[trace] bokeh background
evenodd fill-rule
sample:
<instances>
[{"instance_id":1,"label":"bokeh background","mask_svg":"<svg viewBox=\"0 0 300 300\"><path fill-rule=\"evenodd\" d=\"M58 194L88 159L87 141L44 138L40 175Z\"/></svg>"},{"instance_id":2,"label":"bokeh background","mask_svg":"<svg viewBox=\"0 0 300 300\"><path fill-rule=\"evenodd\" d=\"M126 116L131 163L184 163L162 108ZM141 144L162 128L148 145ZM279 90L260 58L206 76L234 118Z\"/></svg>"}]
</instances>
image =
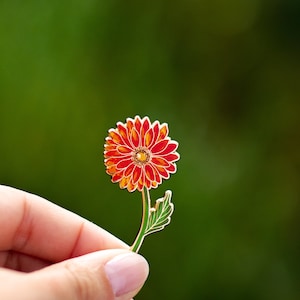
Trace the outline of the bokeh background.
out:
<instances>
[{"instance_id":1,"label":"bokeh background","mask_svg":"<svg viewBox=\"0 0 300 300\"><path fill-rule=\"evenodd\" d=\"M162 232L147 238L141 250L150 262L151 273L147 283L136 299L240 299L300 299L300 238L299 234L300 200L300 100L300 0L220 0L154 1L60 0L43 1L37 0L22 1L0 0L0 182L38 194L91 220L131 244L139 227L141 212L141 198L138 192L131 194L112 183L103 166L103 145L108 129L129 117L148 115L152 121L156 119L169 124L171 138L179 141L181 158L178 164L178 172L151 193L153 198L161 197L166 189L172 189L176 208L171 225Z\"/></svg>"}]
</instances>

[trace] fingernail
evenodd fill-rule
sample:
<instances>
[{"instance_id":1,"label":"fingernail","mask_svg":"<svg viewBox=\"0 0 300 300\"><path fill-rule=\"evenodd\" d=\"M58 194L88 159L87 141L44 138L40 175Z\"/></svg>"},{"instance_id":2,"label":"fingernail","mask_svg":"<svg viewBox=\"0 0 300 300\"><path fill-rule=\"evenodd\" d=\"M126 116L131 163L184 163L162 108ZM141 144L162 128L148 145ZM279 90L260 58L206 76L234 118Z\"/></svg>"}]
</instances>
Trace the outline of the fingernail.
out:
<instances>
[{"instance_id":1,"label":"fingernail","mask_svg":"<svg viewBox=\"0 0 300 300\"><path fill-rule=\"evenodd\" d=\"M110 283L116 297L124 295L141 287L144 283L148 275L149 268L146 260L141 256L137 254L133 253L126 253L117 256L112 259L105 264L105 271Z\"/></svg>"}]
</instances>

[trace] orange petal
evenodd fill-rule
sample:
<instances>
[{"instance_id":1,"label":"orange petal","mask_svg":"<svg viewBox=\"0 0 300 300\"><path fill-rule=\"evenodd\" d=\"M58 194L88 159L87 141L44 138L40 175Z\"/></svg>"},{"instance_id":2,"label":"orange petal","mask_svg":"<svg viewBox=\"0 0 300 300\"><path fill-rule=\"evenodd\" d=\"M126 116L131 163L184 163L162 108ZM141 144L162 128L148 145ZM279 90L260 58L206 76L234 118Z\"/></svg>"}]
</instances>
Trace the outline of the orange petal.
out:
<instances>
[{"instance_id":1,"label":"orange petal","mask_svg":"<svg viewBox=\"0 0 300 300\"><path fill-rule=\"evenodd\" d=\"M128 147L122 146L118 146L117 149L120 153L131 153L132 151L132 149Z\"/></svg>"},{"instance_id":2,"label":"orange petal","mask_svg":"<svg viewBox=\"0 0 300 300\"><path fill-rule=\"evenodd\" d=\"M104 146L104 150L107 151L109 151L116 150L116 145L112 145L106 144Z\"/></svg>"},{"instance_id":3,"label":"orange petal","mask_svg":"<svg viewBox=\"0 0 300 300\"><path fill-rule=\"evenodd\" d=\"M116 166L114 165L112 166L107 167L107 168L106 170L107 174L112 175L116 173L117 171Z\"/></svg>"},{"instance_id":4,"label":"orange petal","mask_svg":"<svg viewBox=\"0 0 300 300\"><path fill-rule=\"evenodd\" d=\"M110 130L109 133L109 135L114 142L118 144L122 143L123 144L121 136L114 130Z\"/></svg>"},{"instance_id":5,"label":"orange petal","mask_svg":"<svg viewBox=\"0 0 300 300\"><path fill-rule=\"evenodd\" d=\"M128 131L128 135L129 134L134 126L133 120L131 118L127 118L127 122L126 123Z\"/></svg>"},{"instance_id":6,"label":"orange petal","mask_svg":"<svg viewBox=\"0 0 300 300\"><path fill-rule=\"evenodd\" d=\"M169 165L168 161L163 158L159 157L153 157L151 161L153 163L156 165L161 166L169 166Z\"/></svg>"},{"instance_id":7,"label":"orange petal","mask_svg":"<svg viewBox=\"0 0 300 300\"><path fill-rule=\"evenodd\" d=\"M168 126L166 123L162 124L159 132L159 134L158 141L162 140L167 136L168 132Z\"/></svg>"},{"instance_id":8,"label":"orange petal","mask_svg":"<svg viewBox=\"0 0 300 300\"><path fill-rule=\"evenodd\" d=\"M135 191L137 187L137 185L135 185L131 182L133 181L131 180L128 182L127 189L130 193L131 192Z\"/></svg>"},{"instance_id":9,"label":"orange petal","mask_svg":"<svg viewBox=\"0 0 300 300\"><path fill-rule=\"evenodd\" d=\"M151 128L149 128L149 129L146 133L144 137L144 146L149 147L149 145L151 145L154 135L153 129Z\"/></svg>"},{"instance_id":10,"label":"orange petal","mask_svg":"<svg viewBox=\"0 0 300 300\"><path fill-rule=\"evenodd\" d=\"M129 180L129 178L128 177L124 177L120 180L119 185L121 189L123 189L127 187Z\"/></svg>"}]
</instances>

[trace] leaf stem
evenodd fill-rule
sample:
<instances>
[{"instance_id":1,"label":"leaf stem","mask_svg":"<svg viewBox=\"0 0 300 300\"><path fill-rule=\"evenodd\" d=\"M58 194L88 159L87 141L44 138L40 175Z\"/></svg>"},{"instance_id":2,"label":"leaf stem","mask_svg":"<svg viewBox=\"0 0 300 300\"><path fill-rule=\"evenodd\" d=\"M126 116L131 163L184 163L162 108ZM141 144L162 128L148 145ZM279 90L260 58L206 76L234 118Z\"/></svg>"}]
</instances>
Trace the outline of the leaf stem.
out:
<instances>
[{"instance_id":1,"label":"leaf stem","mask_svg":"<svg viewBox=\"0 0 300 300\"><path fill-rule=\"evenodd\" d=\"M145 237L145 231L148 225L149 218L150 212L151 202L149 190L145 188L144 187L141 193L142 193L142 198L143 208L141 224L139 231L133 244L130 248L130 250L137 253L139 250L142 244ZM145 189L147 193L147 196L145 196Z\"/></svg>"}]
</instances>

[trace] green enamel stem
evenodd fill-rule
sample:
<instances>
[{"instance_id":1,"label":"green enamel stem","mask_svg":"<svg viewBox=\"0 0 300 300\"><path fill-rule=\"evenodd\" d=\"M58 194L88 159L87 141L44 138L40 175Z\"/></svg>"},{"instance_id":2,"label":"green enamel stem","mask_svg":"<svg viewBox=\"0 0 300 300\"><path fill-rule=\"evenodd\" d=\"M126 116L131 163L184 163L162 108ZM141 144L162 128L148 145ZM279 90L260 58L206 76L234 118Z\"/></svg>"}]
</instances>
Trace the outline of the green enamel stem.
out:
<instances>
[{"instance_id":1,"label":"green enamel stem","mask_svg":"<svg viewBox=\"0 0 300 300\"><path fill-rule=\"evenodd\" d=\"M143 211L141 224L140 229L135 240L133 244L130 248L130 250L137 253L139 250L142 244L145 237L145 231L147 227L149 219L151 203L149 190L147 189L146 188L147 193L147 197L145 197L145 188L144 188L141 193L142 193Z\"/></svg>"}]
</instances>

